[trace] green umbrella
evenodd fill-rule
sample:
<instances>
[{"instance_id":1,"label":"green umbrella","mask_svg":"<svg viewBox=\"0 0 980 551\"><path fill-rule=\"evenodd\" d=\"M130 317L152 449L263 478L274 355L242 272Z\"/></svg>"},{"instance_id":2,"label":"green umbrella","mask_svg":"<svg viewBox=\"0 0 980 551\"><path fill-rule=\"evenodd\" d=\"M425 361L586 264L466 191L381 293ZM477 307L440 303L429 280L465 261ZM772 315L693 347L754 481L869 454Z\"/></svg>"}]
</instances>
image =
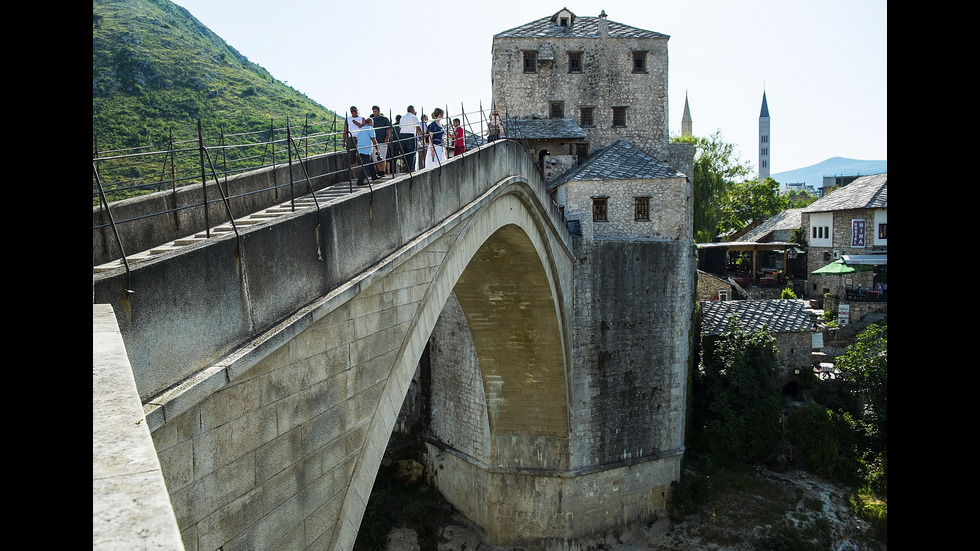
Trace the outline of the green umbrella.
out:
<instances>
[{"instance_id":1,"label":"green umbrella","mask_svg":"<svg viewBox=\"0 0 980 551\"><path fill-rule=\"evenodd\" d=\"M839 259L810 273L816 275L840 275L873 270L875 267L868 265L859 265L851 266L844 263L843 259Z\"/></svg>"}]
</instances>

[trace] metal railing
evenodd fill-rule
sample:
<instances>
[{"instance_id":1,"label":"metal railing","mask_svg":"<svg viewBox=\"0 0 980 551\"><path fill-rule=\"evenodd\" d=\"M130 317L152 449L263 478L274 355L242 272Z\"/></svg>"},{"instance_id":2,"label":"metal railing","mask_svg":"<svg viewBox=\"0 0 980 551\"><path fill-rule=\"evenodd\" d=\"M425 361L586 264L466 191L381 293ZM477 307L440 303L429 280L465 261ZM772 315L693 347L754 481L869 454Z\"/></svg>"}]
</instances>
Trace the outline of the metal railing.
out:
<instances>
[{"instance_id":1,"label":"metal railing","mask_svg":"<svg viewBox=\"0 0 980 551\"><path fill-rule=\"evenodd\" d=\"M199 119L196 138L175 139L171 130L167 143L155 148L151 146L121 150L100 151L95 139L93 163L93 207L99 213L93 226L93 231L106 231L110 228L119 247L128 277L129 267L118 229L119 225L160 217L160 224L169 224L181 210L203 207L207 238L212 225L210 209L215 202L234 226L233 204L242 204L248 195L282 189L292 190L297 183L316 198L314 190L324 187L323 180L330 182L347 180L352 192L356 172L366 168L359 155L349 149L342 119L314 122L307 120L301 125L292 125L287 117L285 126L277 127L272 119L268 129L232 134L219 130L218 135L207 138ZM444 144L450 149L454 136L452 121L458 118L463 129L467 151L484 144L490 111L482 108L467 113L461 104L459 111L453 112L446 106L439 121L444 130ZM119 200L168 190L174 199L168 208L123 219L112 216L113 204ZM229 188L229 177L269 167L274 181L269 188L233 193ZM346 151L352 163L343 163L335 170L310 174L307 163L313 156ZM417 141L416 166L401 169L410 173L423 165L426 148L431 144L428 122L423 119L424 108L419 106L423 134ZM179 204L177 190L201 184L202 193L198 199ZM397 138L396 116L387 115L390 124L374 130L392 129L392 140ZM288 182L277 182L276 169L288 165ZM394 165L403 165L408 155L403 154L387 159ZM219 198L208 198L209 185L219 190ZM436 157L439 163L450 155Z\"/></svg>"}]
</instances>

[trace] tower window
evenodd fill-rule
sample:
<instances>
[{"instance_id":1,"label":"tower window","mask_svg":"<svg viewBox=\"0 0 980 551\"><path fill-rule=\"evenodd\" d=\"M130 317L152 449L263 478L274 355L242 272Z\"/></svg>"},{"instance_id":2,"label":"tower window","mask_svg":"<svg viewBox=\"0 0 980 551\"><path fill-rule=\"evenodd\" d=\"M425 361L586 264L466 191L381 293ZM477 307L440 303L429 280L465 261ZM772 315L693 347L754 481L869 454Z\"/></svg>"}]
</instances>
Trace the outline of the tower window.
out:
<instances>
[{"instance_id":1,"label":"tower window","mask_svg":"<svg viewBox=\"0 0 980 551\"><path fill-rule=\"evenodd\" d=\"M554 119L557 118L564 118L563 102L559 101L550 102L550 118Z\"/></svg>"},{"instance_id":2,"label":"tower window","mask_svg":"<svg viewBox=\"0 0 980 551\"><path fill-rule=\"evenodd\" d=\"M569 52L568 57L568 73L582 73L582 52Z\"/></svg>"},{"instance_id":3,"label":"tower window","mask_svg":"<svg viewBox=\"0 0 980 551\"><path fill-rule=\"evenodd\" d=\"M633 73L647 73L647 65L646 61L647 53L646 51L634 51L632 54L633 67L632 70Z\"/></svg>"},{"instance_id":4,"label":"tower window","mask_svg":"<svg viewBox=\"0 0 980 551\"><path fill-rule=\"evenodd\" d=\"M608 221L607 214L607 204L608 198L593 198L593 221Z\"/></svg>"},{"instance_id":5,"label":"tower window","mask_svg":"<svg viewBox=\"0 0 980 551\"><path fill-rule=\"evenodd\" d=\"M537 51L523 51L523 73L537 73Z\"/></svg>"},{"instance_id":6,"label":"tower window","mask_svg":"<svg viewBox=\"0 0 980 551\"><path fill-rule=\"evenodd\" d=\"M626 107L613 107L613 118L612 127L626 127Z\"/></svg>"},{"instance_id":7,"label":"tower window","mask_svg":"<svg viewBox=\"0 0 980 551\"><path fill-rule=\"evenodd\" d=\"M635 197L634 200L635 220L650 220L649 210L650 202L649 197Z\"/></svg>"},{"instance_id":8,"label":"tower window","mask_svg":"<svg viewBox=\"0 0 980 551\"><path fill-rule=\"evenodd\" d=\"M580 110L581 117L580 118L580 126L585 127L594 127L594 107L581 107Z\"/></svg>"}]
</instances>

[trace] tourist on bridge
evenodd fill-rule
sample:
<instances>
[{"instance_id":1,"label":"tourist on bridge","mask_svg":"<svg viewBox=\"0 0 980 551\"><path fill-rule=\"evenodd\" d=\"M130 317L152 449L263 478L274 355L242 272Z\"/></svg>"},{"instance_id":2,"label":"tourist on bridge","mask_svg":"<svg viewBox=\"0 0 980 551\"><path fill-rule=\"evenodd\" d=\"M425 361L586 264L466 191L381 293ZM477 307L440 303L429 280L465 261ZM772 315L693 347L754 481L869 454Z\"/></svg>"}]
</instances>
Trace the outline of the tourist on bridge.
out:
<instances>
[{"instance_id":1,"label":"tourist on bridge","mask_svg":"<svg viewBox=\"0 0 980 551\"><path fill-rule=\"evenodd\" d=\"M498 139L502 136L504 129L500 119L499 112L494 108L491 113L491 118L488 126L487 135L487 143L492 142Z\"/></svg>"},{"instance_id":2,"label":"tourist on bridge","mask_svg":"<svg viewBox=\"0 0 980 551\"><path fill-rule=\"evenodd\" d=\"M427 127L429 135L429 159L433 162L441 162L446 160L446 151L444 143L445 133L445 129L440 122L444 113L441 108L436 108L432 114L433 121Z\"/></svg>"},{"instance_id":3,"label":"tourist on bridge","mask_svg":"<svg viewBox=\"0 0 980 551\"><path fill-rule=\"evenodd\" d=\"M384 176L393 172L389 169L388 160L388 149L391 138L391 121L381 113L378 105L372 106L372 117L376 135L380 156L378 164L378 172L379 176Z\"/></svg>"},{"instance_id":4,"label":"tourist on bridge","mask_svg":"<svg viewBox=\"0 0 980 551\"><path fill-rule=\"evenodd\" d=\"M350 106L349 115L345 118L344 132L345 142L346 140L351 172L351 178L355 178L356 170L358 163L358 157L356 139L353 133L364 127L365 123L364 117L358 115L358 109L354 106Z\"/></svg>"},{"instance_id":5,"label":"tourist on bridge","mask_svg":"<svg viewBox=\"0 0 980 551\"><path fill-rule=\"evenodd\" d=\"M420 124L414 106L410 105L407 108L407 113L401 116L399 127L399 146L404 156L403 158L408 172L413 172L415 169L417 144L422 135Z\"/></svg>"},{"instance_id":6,"label":"tourist on bridge","mask_svg":"<svg viewBox=\"0 0 980 551\"><path fill-rule=\"evenodd\" d=\"M465 152L466 148L465 139L465 132L461 125L459 118L454 118L453 121L455 139L454 140L454 144L453 155L456 156L460 155Z\"/></svg>"},{"instance_id":7,"label":"tourist on bridge","mask_svg":"<svg viewBox=\"0 0 980 551\"><path fill-rule=\"evenodd\" d=\"M393 173L407 172L407 169L404 169L404 160L400 144L401 144L399 131L400 127L401 116L399 113L395 118L392 134L393 138L390 144L388 155L389 165Z\"/></svg>"},{"instance_id":8,"label":"tourist on bridge","mask_svg":"<svg viewBox=\"0 0 980 551\"><path fill-rule=\"evenodd\" d=\"M421 118L421 124L420 124L422 131L420 143L421 154L417 158L417 168L421 169L425 167L426 158L429 146L429 137L428 130L429 120L427 115L423 114Z\"/></svg>"},{"instance_id":9,"label":"tourist on bridge","mask_svg":"<svg viewBox=\"0 0 980 551\"><path fill-rule=\"evenodd\" d=\"M357 186L368 185L365 180L369 175L372 181L380 179L376 171L374 154L378 154L378 143L376 137L375 131L372 124L372 119L365 119L365 124L361 129L357 130L356 140L357 150L361 167L357 180Z\"/></svg>"}]
</instances>

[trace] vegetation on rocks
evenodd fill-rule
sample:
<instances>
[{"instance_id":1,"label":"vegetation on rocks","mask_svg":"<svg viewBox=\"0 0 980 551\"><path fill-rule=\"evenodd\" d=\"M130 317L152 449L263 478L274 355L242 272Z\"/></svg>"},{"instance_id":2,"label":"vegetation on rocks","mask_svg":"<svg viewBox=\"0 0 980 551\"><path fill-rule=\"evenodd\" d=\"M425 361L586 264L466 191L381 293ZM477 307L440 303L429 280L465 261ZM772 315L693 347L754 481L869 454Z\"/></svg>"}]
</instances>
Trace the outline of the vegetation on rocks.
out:
<instances>
[{"instance_id":1,"label":"vegetation on rocks","mask_svg":"<svg viewBox=\"0 0 980 551\"><path fill-rule=\"evenodd\" d=\"M685 467L680 481L675 483L671 501L671 516L676 520L714 510L757 483L761 471L776 473L797 469L846 488L846 499L854 514L868 524L863 533L849 535L865 543L864 548L878 548L887 544L887 324L870 324L835 362L845 378L826 382L811 373L803 372L798 382L807 400L804 404L786 409L789 414L783 431L777 423L783 408L772 386L771 372L777 367L775 342L763 331L752 336L744 333L735 319L727 335L703 339L701 362L692 378L691 397L694 405L690 417ZM754 551L824 549L830 548L827 520L818 515L808 522L782 525L774 524L773 517L755 524L772 528L752 540Z\"/></svg>"}]
</instances>

